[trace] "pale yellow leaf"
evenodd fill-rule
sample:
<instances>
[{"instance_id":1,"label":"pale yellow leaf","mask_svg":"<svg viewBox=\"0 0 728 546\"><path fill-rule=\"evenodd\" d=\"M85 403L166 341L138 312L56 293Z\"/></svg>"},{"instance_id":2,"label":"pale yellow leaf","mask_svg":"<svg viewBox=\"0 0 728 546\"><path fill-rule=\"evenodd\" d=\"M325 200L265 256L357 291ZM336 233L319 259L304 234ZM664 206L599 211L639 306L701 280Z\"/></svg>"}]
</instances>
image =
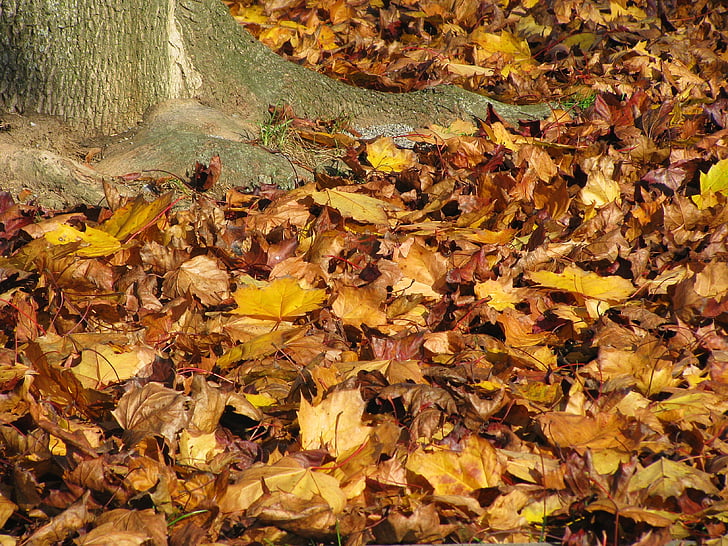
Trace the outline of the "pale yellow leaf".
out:
<instances>
[{"instance_id":1,"label":"pale yellow leaf","mask_svg":"<svg viewBox=\"0 0 728 546\"><path fill-rule=\"evenodd\" d=\"M527 272L526 277L542 286L555 289L568 291L599 300L613 302L623 302L636 290L631 281L619 276L609 276L603 277L593 272L583 270L575 266L567 266L561 274L548 271Z\"/></svg>"},{"instance_id":2,"label":"pale yellow leaf","mask_svg":"<svg viewBox=\"0 0 728 546\"><path fill-rule=\"evenodd\" d=\"M362 194L349 192L333 189L326 189L322 191L311 192L311 196L317 204L328 206L337 210L344 216L363 223L384 224L388 224L387 210L398 210L396 207L384 201Z\"/></svg>"},{"instance_id":3,"label":"pale yellow leaf","mask_svg":"<svg viewBox=\"0 0 728 546\"><path fill-rule=\"evenodd\" d=\"M85 349L81 353L81 360L79 364L70 368L73 373L84 387L96 389L102 388L114 383L121 382L136 376L144 369L151 366L155 359L156 355L155 351L150 348L141 346L134 347L118 348L108 345L97 345L97 346Z\"/></svg>"},{"instance_id":4,"label":"pale yellow leaf","mask_svg":"<svg viewBox=\"0 0 728 546\"><path fill-rule=\"evenodd\" d=\"M360 446L368 439L371 429L362 424L362 416L366 406L358 389L352 390L338 390L328 395L322 402L315 406L310 405L306 400L302 398L298 417L302 449L327 449L332 456L336 457Z\"/></svg>"}]
</instances>

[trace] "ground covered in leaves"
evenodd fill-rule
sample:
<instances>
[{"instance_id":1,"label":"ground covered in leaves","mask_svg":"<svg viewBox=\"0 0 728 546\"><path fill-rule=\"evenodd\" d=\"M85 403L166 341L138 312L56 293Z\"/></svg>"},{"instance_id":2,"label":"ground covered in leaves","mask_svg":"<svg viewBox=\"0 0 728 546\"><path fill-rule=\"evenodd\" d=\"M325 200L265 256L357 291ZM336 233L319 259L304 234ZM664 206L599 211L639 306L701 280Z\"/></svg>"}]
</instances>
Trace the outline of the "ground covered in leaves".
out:
<instances>
[{"instance_id":1,"label":"ground covered in leaves","mask_svg":"<svg viewBox=\"0 0 728 546\"><path fill-rule=\"evenodd\" d=\"M294 2L230 6L240 20L280 52L356 83L405 91L445 80L511 100L529 96L562 102L548 120L513 128L494 118L462 121L408 135L415 148L399 149L389 137L365 142L317 120L299 120L285 108L266 131L332 133L326 143L340 145L349 173L319 173L315 183L285 193L275 188L230 192L222 203L190 189L125 203L109 192L111 207L49 212L0 194L0 516L2 543L149 544L339 544L547 540L569 544L662 544L675 537L722 545L728 521L728 340L728 147L727 43L728 9L719 2L558 0L553 2L339 2ZM217 159L188 182L199 191L214 181Z\"/></svg>"}]
</instances>

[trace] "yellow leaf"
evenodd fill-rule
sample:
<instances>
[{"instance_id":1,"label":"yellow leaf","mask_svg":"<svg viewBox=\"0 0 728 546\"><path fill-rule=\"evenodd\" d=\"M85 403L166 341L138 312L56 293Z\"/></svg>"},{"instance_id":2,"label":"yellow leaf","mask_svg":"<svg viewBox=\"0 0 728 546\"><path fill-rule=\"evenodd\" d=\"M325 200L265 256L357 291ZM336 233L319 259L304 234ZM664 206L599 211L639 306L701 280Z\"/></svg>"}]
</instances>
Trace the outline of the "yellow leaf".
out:
<instances>
[{"instance_id":1,"label":"yellow leaf","mask_svg":"<svg viewBox=\"0 0 728 546\"><path fill-rule=\"evenodd\" d=\"M410 150L397 148L392 138L387 137L380 138L371 143L367 144L366 149L367 158L373 168L382 172L399 172L413 166L417 161L417 156Z\"/></svg>"},{"instance_id":2,"label":"yellow leaf","mask_svg":"<svg viewBox=\"0 0 728 546\"><path fill-rule=\"evenodd\" d=\"M643 491L649 496L656 496L664 499L681 496L688 487L709 495L719 493L711 480L710 474L706 473L684 463L673 461L664 457L645 468L636 472L630 480L628 488L629 492Z\"/></svg>"},{"instance_id":3,"label":"yellow leaf","mask_svg":"<svg viewBox=\"0 0 728 546\"><path fill-rule=\"evenodd\" d=\"M530 49L526 40L518 38L507 31L503 31L499 34L485 32L482 28L474 30L470 39L487 53L501 53L506 55L508 59L516 62L530 60L531 56Z\"/></svg>"},{"instance_id":4,"label":"yellow leaf","mask_svg":"<svg viewBox=\"0 0 728 546\"><path fill-rule=\"evenodd\" d=\"M179 453L177 457L177 462L182 465L190 466L203 471L210 471L209 463L216 455L223 452L223 447L217 442L215 432L207 433L193 432L188 429L184 429L180 434L179 441Z\"/></svg>"},{"instance_id":5,"label":"yellow leaf","mask_svg":"<svg viewBox=\"0 0 728 546\"><path fill-rule=\"evenodd\" d=\"M358 328L363 324L372 327L377 327L387 323L387 315L379 308L384 299L384 295L375 290L365 287L355 287L341 286L337 292L336 298L333 302L331 308L334 313L344 324L351 325Z\"/></svg>"},{"instance_id":6,"label":"yellow leaf","mask_svg":"<svg viewBox=\"0 0 728 546\"><path fill-rule=\"evenodd\" d=\"M287 343L295 339L301 338L307 329L304 327L289 329L281 328L256 336L252 339L230 349L219 357L216 364L222 369L228 369L238 362L257 359L273 353L285 347Z\"/></svg>"},{"instance_id":7,"label":"yellow leaf","mask_svg":"<svg viewBox=\"0 0 728 546\"><path fill-rule=\"evenodd\" d=\"M269 19L265 14L263 6L257 5L242 7L236 3L235 8L234 17L238 22L243 23L264 24L268 23Z\"/></svg>"},{"instance_id":8,"label":"yellow leaf","mask_svg":"<svg viewBox=\"0 0 728 546\"><path fill-rule=\"evenodd\" d=\"M152 349L139 346L123 350L119 350L107 345L100 345L92 348L84 349L81 353L81 362L76 366L70 368L73 373L84 387L96 389L129 379L154 362L155 353Z\"/></svg>"},{"instance_id":9,"label":"yellow leaf","mask_svg":"<svg viewBox=\"0 0 728 546\"><path fill-rule=\"evenodd\" d=\"M515 309L515 305L524 301L526 289L520 288L514 288L512 285L512 280L506 281L502 280L488 280L476 284L474 288L476 296L480 299L487 299L486 304L498 311L502 311L506 308L510 308Z\"/></svg>"},{"instance_id":10,"label":"yellow leaf","mask_svg":"<svg viewBox=\"0 0 728 546\"><path fill-rule=\"evenodd\" d=\"M337 457L343 453L356 449L367 441L371 428L362 424L362 417L366 404L363 400L358 389L336 391L330 394L320 403L316 406L310 405L306 400L302 398L298 418L300 427L301 443L303 449L327 449L332 456Z\"/></svg>"},{"instance_id":11,"label":"yellow leaf","mask_svg":"<svg viewBox=\"0 0 728 546\"><path fill-rule=\"evenodd\" d=\"M495 450L488 441L476 435L472 435L465 441L461 451L455 451L443 449L432 452L425 452L421 447L409 455L406 466L409 471L422 476L433 486L436 495L467 495L477 489L497 486L501 480L501 467Z\"/></svg>"},{"instance_id":12,"label":"yellow leaf","mask_svg":"<svg viewBox=\"0 0 728 546\"><path fill-rule=\"evenodd\" d=\"M598 208L603 206L611 202L618 200L620 196L620 187L617 181L606 177L599 173L594 173L588 180L584 187L580 191L579 196L580 200L586 205L593 205Z\"/></svg>"},{"instance_id":13,"label":"yellow leaf","mask_svg":"<svg viewBox=\"0 0 728 546\"><path fill-rule=\"evenodd\" d=\"M234 512L246 510L267 491L274 493L280 491L292 494L304 500L313 500L318 497L324 500L331 508L334 513L340 513L346 507L346 496L340 487L337 479L325 473L313 471L309 468L305 468L295 459L291 457L285 457L272 465L253 467L243 472L237 482L229 486L219 504L223 512Z\"/></svg>"},{"instance_id":14,"label":"yellow leaf","mask_svg":"<svg viewBox=\"0 0 728 546\"><path fill-rule=\"evenodd\" d=\"M347 192L333 189L325 189L327 190L313 192L310 194L316 204L328 206L337 210L344 216L363 223L388 224L387 210L397 210L397 207L386 202L363 194Z\"/></svg>"},{"instance_id":15,"label":"yellow leaf","mask_svg":"<svg viewBox=\"0 0 728 546\"><path fill-rule=\"evenodd\" d=\"M139 232L149 225L169 207L171 203L172 194L168 193L149 203L139 196L133 201L116 210L110 219L102 224L101 229L121 241L125 241L129 237Z\"/></svg>"},{"instance_id":16,"label":"yellow leaf","mask_svg":"<svg viewBox=\"0 0 728 546\"><path fill-rule=\"evenodd\" d=\"M276 399L266 394L257 394L243 393L246 399L254 406L259 408L271 406L277 403Z\"/></svg>"},{"instance_id":17,"label":"yellow leaf","mask_svg":"<svg viewBox=\"0 0 728 546\"><path fill-rule=\"evenodd\" d=\"M114 253L121 248L121 242L116 238L100 230L88 226L83 232L65 224L62 224L52 231L45 233L44 238L53 245L63 245L76 242L81 242L81 246L74 253L78 255L88 257L95 257L106 256Z\"/></svg>"},{"instance_id":18,"label":"yellow leaf","mask_svg":"<svg viewBox=\"0 0 728 546\"><path fill-rule=\"evenodd\" d=\"M693 200L700 210L717 205L718 201L715 195L719 193L728 196L728 159L723 159L711 167L707 173L700 173L700 195L691 196Z\"/></svg>"},{"instance_id":19,"label":"yellow leaf","mask_svg":"<svg viewBox=\"0 0 728 546\"><path fill-rule=\"evenodd\" d=\"M547 271L526 272L526 276L531 280L545 287L568 291L599 300L613 302L621 302L625 300L636 290L630 280L617 276L602 277L595 273L585 271L575 266L569 266L560 274Z\"/></svg>"},{"instance_id":20,"label":"yellow leaf","mask_svg":"<svg viewBox=\"0 0 728 546\"><path fill-rule=\"evenodd\" d=\"M294 319L314 310L319 309L326 298L326 291L321 289L302 289L294 278L288 277L272 280L266 287L260 288L247 286L239 288L233 295L238 306L233 313L256 318L280 321Z\"/></svg>"}]
</instances>

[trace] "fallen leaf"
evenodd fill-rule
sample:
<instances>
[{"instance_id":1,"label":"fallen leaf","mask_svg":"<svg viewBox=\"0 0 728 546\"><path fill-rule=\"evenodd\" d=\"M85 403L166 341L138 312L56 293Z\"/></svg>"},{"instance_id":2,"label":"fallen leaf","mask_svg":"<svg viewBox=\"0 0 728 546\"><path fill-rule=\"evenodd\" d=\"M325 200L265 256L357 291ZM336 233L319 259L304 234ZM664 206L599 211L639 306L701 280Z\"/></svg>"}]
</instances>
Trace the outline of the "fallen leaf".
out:
<instances>
[{"instance_id":1,"label":"fallen leaf","mask_svg":"<svg viewBox=\"0 0 728 546\"><path fill-rule=\"evenodd\" d=\"M385 173L400 172L417 164L417 157L411 150L398 148L391 137L380 137L371 143L367 144L366 149L367 159L374 169Z\"/></svg>"},{"instance_id":2,"label":"fallen leaf","mask_svg":"<svg viewBox=\"0 0 728 546\"><path fill-rule=\"evenodd\" d=\"M575 266L568 266L560 273L544 271L525 272L526 277L536 283L542 286L572 292L586 297L614 303L618 303L627 299L635 290L634 284L627 279L617 276L609 276L603 277L591 271L585 271Z\"/></svg>"},{"instance_id":3,"label":"fallen leaf","mask_svg":"<svg viewBox=\"0 0 728 546\"><path fill-rule=\"evenodd\" d=\"M237 307L232 313L248 316L259 319L280 321L294 319L302 316L321 307L326 298L326 291L321 289L302 289L297 280L291 277L283 277L272 281L261 288L253 286L244 286L240 288L233 294Z\"/></svg>"},{"instance_id":4,"label":"fallen leaf","mask_svg":"<svg viewBox=\"0 0 728 546\"><path fill-rule=\"evenodd\" d=\"M141 388L134 388L121 397L116 409L111 412L119 424L126 432L130 439L130 443L134 443L150 435L160 435L170 442L174 441L176 434L189 422L190 416L187 408L190 398L179 392L156 383L149 383Z\"/></svg>"},{"instance_id":5,"label":"fallen leaf","mask_svg":"<svg viewBox=\"0 0 728 546\"><path fill-rule=\"evenodd\" d=\"M433 486L436 495L466 495L478 489L497 486L501 481L501 467L495 450L488 441L476 435L471 435L463 443L460 449L456 450L435 447L429 452L420 447L408 456L406 467L409 471L422 476Z\"/></svg>"},{"instance_id":6,"label":"fallen leaf","mask_svg":"<svg viewBox=\"0 0 728 546\"><path fill-rule=\"evenodd\" d=\"M298 415L301 437L301 444L304 449L326 449L332 456L337 457L356 449L366 442L370 433L370 427L364 426L362 422L363 413L366 405L361 396L358 389L353 390L337 390L330 394L316 406L311 405L303 398Z\"/></svg>"},{"instance_id":7,"label":"fallen leaf","mask_svg":"<svg viewBox=\"0 0 728 546\"><path fill-rule=\"evenodd\" d=\"M96 257L107 256L116 252L121 248L121 242L116 238L110 235L104 231L87 226L83 232L65 224L62 224L52 231L45 233L44 237L50 243L54 245L65 245L71 243L81 242L80 246L73 252L79 256L92 257Z\"/></svg>"},{"instance_id":8,"label":"fallen leaf","mask_svg":"<svg viewBox=\"0 0 728 546\"><path fill-rule=\"evenodd\" d=\"M678 497L684 493L687 488L691 488L706 494L717 494L718 490L711 480L711 475L686 464L661 457L659 460L636 472L630 480L628 490L632 492L640 492L648 496L656 496L665 499L672 497Z\"/></svg>"},{"instance_id":9,"label":"fallen leaf","mask_svg":"<svg viewBox=\"0 0 728 546\"><path fill-rule=\"evenodd\" d=\"M351 218L359 222L387 225L389 221L387 210L397 210L395 207L383 201L363 194L343 191L334 189L324 189L326 190L314 192L310 195L317 204L328 206L337 210L345 217Z\"/></svg>"}]
</instances>

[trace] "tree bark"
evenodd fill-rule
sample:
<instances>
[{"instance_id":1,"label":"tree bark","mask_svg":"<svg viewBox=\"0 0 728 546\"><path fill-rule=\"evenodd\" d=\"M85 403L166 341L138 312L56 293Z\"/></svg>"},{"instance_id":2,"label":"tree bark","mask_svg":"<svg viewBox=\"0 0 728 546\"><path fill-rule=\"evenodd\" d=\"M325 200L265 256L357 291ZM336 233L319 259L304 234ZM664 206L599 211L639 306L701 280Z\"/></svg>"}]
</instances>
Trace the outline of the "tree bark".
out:
<instances>
[{"instance_id":1,"label":"tree bark","mask_svg":"<svg viewBox=\"0 0 728 546\"><path fill-rule=\"evenodd\" d=\"M415 126L470 116L485 116L489 103L507 119L543 117L549 109L545 106L514 107L448 86L407 94L382 93L351 87L279 58L238 26L218 0L111 0L105 3L86 0L70 3L47 0L0 0L0 105L4 111L58 115L88 133L112 134L134 127L149 108L165 100L194 98L229 114L236 114L254 122L264 118L268 104L289 103L298 115L314 118L347 118L362 126L393 121Z\"/></svg>"},{"instance_id":2,"label":"tree bark","mask_svg":"<svg viewBox=\"0 0 728 546\"><path fill-rule=\"evenodd\" d=\"M490 106L509 122L546 117L551 112L548 105L517 106L504 104L448 85L406 94L384 93L352 87L282 59L240 27L219 0L77 0L71 3L54 0L0 0L0 112L21 114L22 131L0 132L0 187L58 209L78 202L95 203L103 198L102 181L130 172L162 170L185 176L195 161L207 162L214 153L222 157L223 173L217 188L217 198L227 187L276 183L284 189L312 176L281 154L271 154L254 143L260 122L267 118L269 105L289 104L298 116L314 119L341 119L363 128L394 123L418 128L433 123L446 124L458 118L486 117ZM37 120L33 115L56 115L81 136L66 138L67 146L54 142L49 154L40 155L31 128L48 119ZM72 144L83 137L116 135L132 128L132 132L115 138L104 150L104 159L91 167L78 163L79 151Z\"/></svg>"}]
</instances>

